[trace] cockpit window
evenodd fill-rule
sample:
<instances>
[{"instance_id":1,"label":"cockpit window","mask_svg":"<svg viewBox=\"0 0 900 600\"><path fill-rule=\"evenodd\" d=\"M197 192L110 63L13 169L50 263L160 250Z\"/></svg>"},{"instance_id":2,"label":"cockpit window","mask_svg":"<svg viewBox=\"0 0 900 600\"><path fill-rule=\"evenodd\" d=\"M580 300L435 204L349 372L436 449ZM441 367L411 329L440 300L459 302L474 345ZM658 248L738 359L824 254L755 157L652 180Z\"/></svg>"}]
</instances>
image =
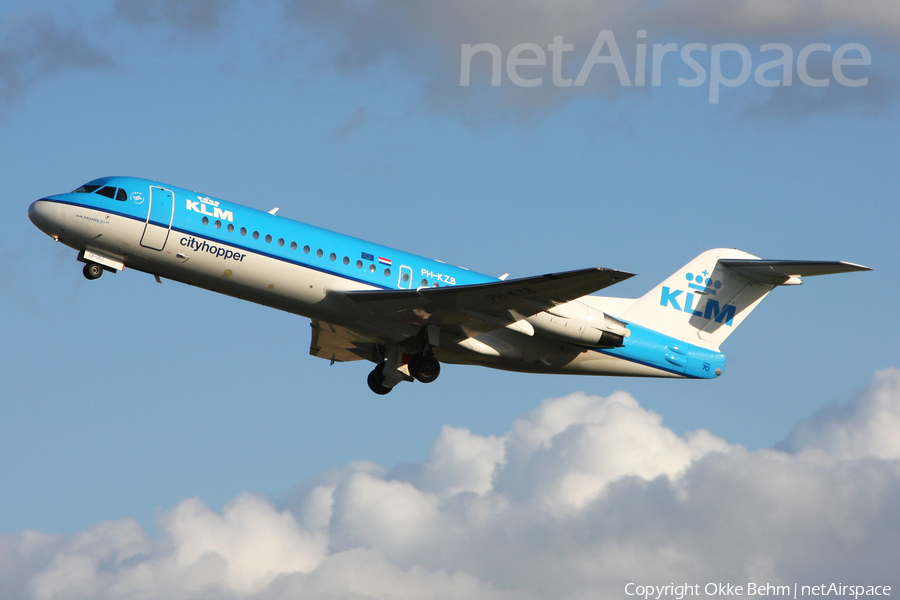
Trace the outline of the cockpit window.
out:
<instances>
[{"instance_id":1,"label":"cockpit window","mask_svg":"<svg viewBox=\"0 0 900 600\"><path fill-rule=\"evenodd\" d=\"M96 193L104 196L108 198L123 202L127 201L128 197L126 189L109 186L102 186L89 184L85 184L74 191L73 193Z\"/></svg>"},{"instance_id":2,"label":"cockpit window","mask_svg":"<svg viewBox=\"0 0 900 600\"><path fill-rule=\"evenodd\" d=\"M106 186L95 192L98 194L107 197L111 199L116 199L116 188L108 186Z\"/></svg>"}]
</instances>

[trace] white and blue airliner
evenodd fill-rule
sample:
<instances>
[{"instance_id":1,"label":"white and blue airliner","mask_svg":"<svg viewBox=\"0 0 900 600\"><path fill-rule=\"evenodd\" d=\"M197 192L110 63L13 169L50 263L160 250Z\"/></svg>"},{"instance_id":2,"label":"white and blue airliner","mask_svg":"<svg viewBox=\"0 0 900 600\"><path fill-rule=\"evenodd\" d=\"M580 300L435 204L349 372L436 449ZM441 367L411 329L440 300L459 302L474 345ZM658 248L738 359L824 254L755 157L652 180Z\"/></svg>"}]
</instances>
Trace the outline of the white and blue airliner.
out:
<instances>
[{"instance_id":1,"label":"white and blue airliner","mask_svg":"<svg viewBox=\"0 0 900 600\"><path fill-rule=\"evenodd\" d=\"M713 379L723 374L726 359L719 346L771 290L780 285L797 285L806 276L870 270L848 262L765 260L735 249L706 250L645 295L636 299L590 295L633 275L622 271L597 267L518 279L497 278L278 216L277 210L261 211L155 181L128 177L110 177L93 180L72 192L42 198L29 206L29 218L40 230L77 251L86 278L95 280L104 273L132 269L278 309L311 318L311 354L333 362L368 360L376 365L367 378L371 391L384 395L402 381L432 382L439 376L441 363L477 365L519 372Z\"/></svg>"}]
</instances>

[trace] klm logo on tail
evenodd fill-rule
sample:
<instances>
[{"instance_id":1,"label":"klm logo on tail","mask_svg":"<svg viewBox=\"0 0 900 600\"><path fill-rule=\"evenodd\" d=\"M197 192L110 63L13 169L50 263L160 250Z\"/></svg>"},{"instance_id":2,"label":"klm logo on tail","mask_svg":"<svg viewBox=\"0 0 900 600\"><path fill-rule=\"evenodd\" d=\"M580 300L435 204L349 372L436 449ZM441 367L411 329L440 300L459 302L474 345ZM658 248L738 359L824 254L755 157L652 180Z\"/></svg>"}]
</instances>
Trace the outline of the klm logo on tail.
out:
<instances>
[{"instance_id":1,"label":"klm logo on tail","mask_svg":"<svg viewBox=\"0 0 900 600\"><path fill-rule=\"evenodd\" d=\"M700 274L694 275L688 271L685 276L688 282L688 288L704 292L712 295L716 295L722 284L719 280L714 281L706 275L709 273L705 270Z\"/></svg>"},{"instance_id":2,"label":"klm logo on tail","mask_svg":"<svg viewBox=\"0 0 900 600\"><path fill-rule=\"evenodd\" d=\"M672 290L667 286L662 287L660 305L701 318L732 326L736 311L736 307L730 304L720 305L719 301L712 297L722 288L722 281L714 281L707 277L708 273L704 272L695 276L691 273L686 274L688 288L702 292L698 294L679 289Z\"/></svg>"}]
</instances>

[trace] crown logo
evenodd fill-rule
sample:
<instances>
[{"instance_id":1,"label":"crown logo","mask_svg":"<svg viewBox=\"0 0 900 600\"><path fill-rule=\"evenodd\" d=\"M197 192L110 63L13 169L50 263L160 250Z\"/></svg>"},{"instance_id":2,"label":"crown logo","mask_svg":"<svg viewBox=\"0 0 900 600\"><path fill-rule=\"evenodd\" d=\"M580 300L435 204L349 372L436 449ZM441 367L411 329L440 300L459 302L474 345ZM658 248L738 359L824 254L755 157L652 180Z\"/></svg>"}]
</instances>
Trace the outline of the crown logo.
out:
<instances>
[{"instance_id":1,"label":"crown logo","mask_svg":"<svg viewBox=\"0 0 900 600\"><path fill-rule=\"evenodd\" d=\"M720 280L713 281L708 275L710 274L705 270L700 274L694 275L693 273L687 272L685 276L688 282L688 287L710 295L716 295L717 291L721 288L722 284Z\"/></svg>"}]
</instances>

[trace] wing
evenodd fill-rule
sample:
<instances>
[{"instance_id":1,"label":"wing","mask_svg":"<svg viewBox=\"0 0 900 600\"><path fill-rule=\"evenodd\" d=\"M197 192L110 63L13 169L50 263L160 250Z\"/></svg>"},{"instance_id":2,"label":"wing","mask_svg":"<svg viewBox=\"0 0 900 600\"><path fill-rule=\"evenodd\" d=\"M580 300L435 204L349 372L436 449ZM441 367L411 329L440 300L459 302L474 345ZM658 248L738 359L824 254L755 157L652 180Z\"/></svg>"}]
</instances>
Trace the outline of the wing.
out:
<instances>
[{"instance_id":1,"label":"wing","mask_svg":"<svg viewBox=\"0 0 900 600\"><path fill-rule=\"evenodd\" d=\"M444 328L458 325L468 334L478 333L512 325L526 317L581 297L632 277L632 273L602 268L591 268L527 278L480 284L411 290L358 291L336 292L364 310L402 322L417 325L434 324Z\"/></svg>"},{"instance_id":2,"label":"wing","mask_svg":"<svg viewBox=\"0 0 900 600\"><path fill-rule=\"evenodd\" d=\"M372 347L373 341L358 334L346 328L313 318L310 323L312 331L310 350L310 354L317 357L338 362L361 360L365 359L372 355Z\"/></svg>"}]
</instances>

